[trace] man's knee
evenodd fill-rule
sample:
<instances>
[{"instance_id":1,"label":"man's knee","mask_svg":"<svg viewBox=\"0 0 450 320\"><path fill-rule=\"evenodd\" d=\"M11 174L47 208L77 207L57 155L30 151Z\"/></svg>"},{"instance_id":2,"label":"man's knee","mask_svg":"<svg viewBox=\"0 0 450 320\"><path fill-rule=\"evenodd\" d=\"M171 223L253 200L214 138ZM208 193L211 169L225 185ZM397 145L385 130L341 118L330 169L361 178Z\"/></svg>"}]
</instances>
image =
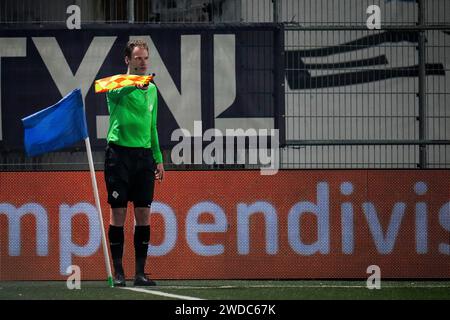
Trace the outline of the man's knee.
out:
<instances>
[{"instance_id":1,"label":"man's knee","mask_svg":"<svg viewBox=\"0 0 450 320\"><path fill-rule=\"evenodd\" d=\"M118 226L123 226L125 222L127 208L126 207L123 207L119 208L111 208L111 212L110 221L111 225Z\"/></svg>"},{"instance_id":2,"label":"man's knee","mask_svg":"<svg viewBox=\"0 0 450 320\"><path fill-rule=\"evenodd\" d=\"M135 210L134 208L135 215L136 225L147 225L149 224L150 208L146 207L135 207Z\"/></svg>"}]
</instances>

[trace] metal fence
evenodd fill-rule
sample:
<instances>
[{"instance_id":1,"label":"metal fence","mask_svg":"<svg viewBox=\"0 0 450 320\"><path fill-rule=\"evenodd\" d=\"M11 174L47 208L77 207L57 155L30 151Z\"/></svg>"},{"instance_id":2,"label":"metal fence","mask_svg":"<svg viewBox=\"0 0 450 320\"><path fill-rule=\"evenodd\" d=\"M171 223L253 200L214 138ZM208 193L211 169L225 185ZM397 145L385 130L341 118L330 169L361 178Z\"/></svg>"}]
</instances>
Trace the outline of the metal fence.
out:
<instances>
[{"instance_id":1,"label":"metal fence","mask_svg":"<svg viewBox=\"0 0 450 320\"><path fill-rule=\"evenodd\" d=\"M76 4L82 8L82 23L202 23L215 24L230 23L237 24L278 22L284 24L285 95L284 116L286 128L286 144L281 149L281 168L450 168L450 10L450 0L202 0L154 0L150 1L138 0L57 1L45 0L1 0L0 5L0 23L13 23L56 24L65 23L67 5ZM18 168L68 168L85 168L72 158L74 154L60 153L48 156L35 165L20 154L2 153L0 161L5 169ZM374 5L379 6L381 17L381 29L368 30L367 21L373 11L367 10ZM98 166L102 164L102 152L93 156ZM38 163L48 163L48 167L43 166ZM166 160L170 153L166 150Z\"/></svg>"},{"instance_id":2,"label":"metal fence","mask_svg":"<svg viewBox=\"0 0 450 320\"><path fill-rule=\"evenodd\" d=\"M0 22L7 23L39 23L43 24L56 23L65 23L67 17L66 8L73 4L79 6L82 13L81 18L83 23L200 23L237 22L249 20L244 14L254 14L257 20L261 20L260 14L264 14L265 5L260 7L262 1L228 0L18 0L1 0L0 5ZM241 8L246 9L244 13Z\"/></svg>"},{"instance_id":3,"label":"metal fence","mask_svg":"<svg viewBox=\"0 0 450 320\"><path fill-rule=\"evenodd\" d=\"M285 40L287 149L283 151L283 167L334 168L441 168L450 166L450 124L448 64L450 40L448 33L450 22L443 13L450 7L449 1L282 1L282 14L286 27ZM368 31L366 9L375 4L381 9L381 29Z\"/></svg>"}]
</instances>

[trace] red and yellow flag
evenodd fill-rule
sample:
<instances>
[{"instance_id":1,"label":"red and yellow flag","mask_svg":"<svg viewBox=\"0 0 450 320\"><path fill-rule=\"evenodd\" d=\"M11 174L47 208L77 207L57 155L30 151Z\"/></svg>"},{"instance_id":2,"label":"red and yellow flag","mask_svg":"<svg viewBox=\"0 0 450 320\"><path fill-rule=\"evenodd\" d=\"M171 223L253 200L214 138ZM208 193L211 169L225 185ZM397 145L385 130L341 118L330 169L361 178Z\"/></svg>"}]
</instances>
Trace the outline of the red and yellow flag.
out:
<instances>
[{"instance_id":1,"label":"red and yellow flag","mask_svg":"<svg viewBox=\"0 0 450 320\"><path fill-rule=\"evenodd\" d=\"M154 75L147 75L145 76L135 75L119 74L121 75L116 75L97 80L95 82L95 93L100 93L109 91L115 89L121 88L127 86L132 86L142 84L148 85L151 80L153 79Z\"/></svg>"}]
</instances>

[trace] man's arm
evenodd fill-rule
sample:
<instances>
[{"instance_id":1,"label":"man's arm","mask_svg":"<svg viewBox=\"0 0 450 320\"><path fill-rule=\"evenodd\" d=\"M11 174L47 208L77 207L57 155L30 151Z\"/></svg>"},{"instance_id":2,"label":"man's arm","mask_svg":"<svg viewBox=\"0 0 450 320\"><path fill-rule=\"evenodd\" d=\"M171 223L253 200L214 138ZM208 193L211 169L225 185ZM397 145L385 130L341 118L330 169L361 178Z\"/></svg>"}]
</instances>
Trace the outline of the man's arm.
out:
<instances>
[{"instance_id":1,"label":"man's arm","mask_svg":"<svg viewBox=\"0 0 450 320\"><path fill-rule=\"evenodd\" d=\"M124 87L116 89L111 90L107 92L107 99L112 100L116 105L120 99L124 96L130 93L134 90L137 89L133 86L126 86L128 87Z\"/></svg>"},{"instance_id":2,"label":"man's arm","mask_svg":"<svg viewBox=\"0 0 450 320\"><path fill-rule=\"evenodd\" d=\"M157 165L157 169L155 173L155 179L162 181L164 174L163 158L160 150L158 133L157 128L157 114L158 104L157 91L156 86L152 86L150 90L152 90L151 94L153 107L152 112L151 135L151 147L153 152L153 156L155 161Z\"/></svg>"}]
</instances>

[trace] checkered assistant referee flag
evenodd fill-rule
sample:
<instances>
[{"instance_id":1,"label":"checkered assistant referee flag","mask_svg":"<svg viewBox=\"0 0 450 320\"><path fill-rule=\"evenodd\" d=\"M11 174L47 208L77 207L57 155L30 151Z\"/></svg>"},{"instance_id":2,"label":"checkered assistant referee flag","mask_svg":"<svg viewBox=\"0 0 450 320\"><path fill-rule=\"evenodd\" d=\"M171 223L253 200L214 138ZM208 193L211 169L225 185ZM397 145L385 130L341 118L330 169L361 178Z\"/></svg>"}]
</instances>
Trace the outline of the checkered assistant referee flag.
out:
<instances>
[{"instance_id":1,"label":"checkered assistant referee flag","mask_svg":"<svg viewBox=\"0 0 450 320\"><path fill-rule=\"evenodd\" d=\"M142 84L148 85L153 78L155 74L151 75L144 76L134 75L120 74L100 79L95 81L95 93L99 93L106 92L111 90L133 85Z\"/></svg>"}]
</instances>

